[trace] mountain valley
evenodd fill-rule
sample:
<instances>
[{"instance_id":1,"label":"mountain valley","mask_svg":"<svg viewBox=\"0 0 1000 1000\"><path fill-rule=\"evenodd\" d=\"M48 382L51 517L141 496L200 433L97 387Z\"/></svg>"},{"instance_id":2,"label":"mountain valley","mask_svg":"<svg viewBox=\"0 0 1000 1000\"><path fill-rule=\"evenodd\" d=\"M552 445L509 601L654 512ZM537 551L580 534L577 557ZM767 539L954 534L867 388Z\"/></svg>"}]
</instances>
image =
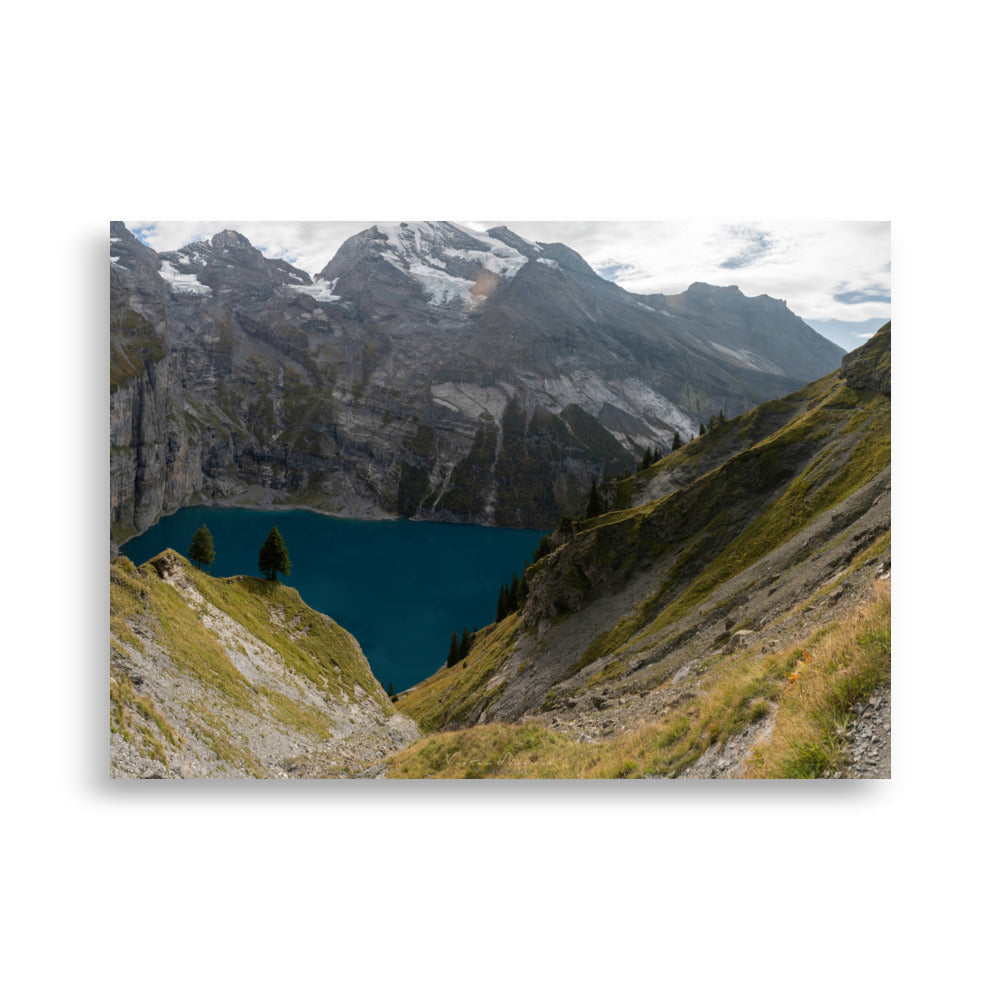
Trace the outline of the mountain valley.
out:
<instances>
[{"instance_id":1,"label":"mountain valley","mask_svg":"<svg viewBox=\"0 0 1000 1000\"><path fill-rule=\"evenodd\" d=\"M744 777L889 777L891 679L891 325L845 356L773 298L697 283L678 295L636 295L602 278L566 245L528 241L500 226L481 233L450 223L378 224L346 240L317 275L268 257L234 230L161 254L113 223L111 280L111 772L114 777L667 778ZM398 696L381 689L356 639L281 583L244 576L213 577L170 548L136 567L117 547L179 507L196 506L299 507L362 518L453 521L549 530L521 578L502 590L495 621L474 631L458 656Z\"/></svg>"}]
</instances>

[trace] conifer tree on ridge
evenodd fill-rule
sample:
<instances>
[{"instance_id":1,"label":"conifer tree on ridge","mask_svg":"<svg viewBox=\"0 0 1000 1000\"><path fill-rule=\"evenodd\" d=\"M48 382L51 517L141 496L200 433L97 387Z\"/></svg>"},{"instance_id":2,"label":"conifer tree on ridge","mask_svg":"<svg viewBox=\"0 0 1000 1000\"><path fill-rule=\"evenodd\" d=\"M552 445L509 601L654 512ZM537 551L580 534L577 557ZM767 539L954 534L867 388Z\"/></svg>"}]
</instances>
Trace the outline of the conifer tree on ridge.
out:
<instances>
[{"instance_id":1,"label":"conifer tree on ridge","mask_svg":"<svg viewBox=\"0 0 1000 1000\"><path fill-rule=\"evenodd\" d=\"M209 566L214 562L215 558L213 539L207 525L203 523L193 536L187 555L192 562L196 563L200 570L204 566Z\"/></svg>"},{"instance_id":2,"label":"conifer tree on ridge","mask_svg":"<svg viewBox=\"0 0 1000 1000\"><path fill-rule=\"evenodd\" d=\"M288 576L291 569L291 564L288 552L284 542L276 527L272 528L259 552L258 567L264 574L267 580L274 581L278 572Z\"/></svg>"}]
</instances>

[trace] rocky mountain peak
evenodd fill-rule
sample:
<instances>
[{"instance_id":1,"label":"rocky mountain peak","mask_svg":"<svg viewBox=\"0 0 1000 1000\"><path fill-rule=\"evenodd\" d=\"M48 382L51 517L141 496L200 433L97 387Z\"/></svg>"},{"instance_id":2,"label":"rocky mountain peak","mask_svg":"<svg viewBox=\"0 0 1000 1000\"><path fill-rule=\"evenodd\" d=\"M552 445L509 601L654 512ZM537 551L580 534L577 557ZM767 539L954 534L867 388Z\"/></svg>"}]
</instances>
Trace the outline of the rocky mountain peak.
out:
<instances>
[{"instance_id":1,"label":"rocky mountain peak","mask_svg":"<svg viewBox=\"0 0 1000 1000\"><path fill-rule=\"evenodd\" d=\"M340 280L339 288L348 290L362 283L370 289L376 274L389 300L398 301L414 294L436 310L473 309L494 291L502 280L512 278L531 258L539 256L539 248L508 232L503 239L450 222L424 222L380 223L348 239L318 277L329 281ZM530 251L531 257L520 250L522 246Z\"/></svg>"},{"instance_id":2,"label":"rocky mountain peak","mask_svg":"<svg viewBox=\"0 0 1000 1000\"><path fill-rule=\"evenodd\" d=\"M691 284L683 294L687 296L713 300L734 302L746 298L738 285L720 286L698 281Z\"/></svg>"},{"instance_id":3,"label":"rocky mountain peak","mask_svg":"<svg viewBox=\"0 0 1000 1000\"><path fill-rule=\"evenodd\" d=\"M492 239L497 240L506 244L530 259L534 259L542 255L542 249L540 245L529 241L521 237L506 226L502 225L488 229L487 233Z\"/></svg>"},{"instance_id":4,"label":"rocky mountain peak","mask_svg":"<svg viewBox=\"0 0 1000 1000\"><path fill-rule=\"evenodd\" d=\"M238 247L243 249L254 250L253 244L247 238L237 231L231 230L224 230L212 236L210 244L214 250L223 250L230 247Z\"/></svg>"},{"instance_id":5,"label":"rocky mountain peak","mask_svg":"<svg viewBox=\"0 0 1000 1000\"><path fill-rule=\"evenodd\" d=\"M600 278L581 255L562 243L546 243L541 246L541 260L553 262L563 269L588 278Z\"/></svg>"}]
</instances>

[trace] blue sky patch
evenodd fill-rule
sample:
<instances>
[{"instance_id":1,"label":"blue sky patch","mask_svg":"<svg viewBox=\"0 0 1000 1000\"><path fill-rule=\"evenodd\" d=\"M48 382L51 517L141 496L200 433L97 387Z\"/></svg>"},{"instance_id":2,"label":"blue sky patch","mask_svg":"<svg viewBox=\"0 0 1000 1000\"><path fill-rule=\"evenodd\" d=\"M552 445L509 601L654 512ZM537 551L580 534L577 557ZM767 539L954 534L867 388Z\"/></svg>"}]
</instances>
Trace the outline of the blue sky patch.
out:
<instances>
[{"instance_id":1,"label":"blue sky patch","mask_svg":"<svg viewBox=\"0 0 1000 1000\"><path fill-rule=\"evenodd\" d=\"M721 262L719 266L726 269L740 269L751 265L767 255L775 247L775 242L771 235L763 230L737 229L733 233L744 237L746 241L738 253Z\"/></svg>"}]
</instances>

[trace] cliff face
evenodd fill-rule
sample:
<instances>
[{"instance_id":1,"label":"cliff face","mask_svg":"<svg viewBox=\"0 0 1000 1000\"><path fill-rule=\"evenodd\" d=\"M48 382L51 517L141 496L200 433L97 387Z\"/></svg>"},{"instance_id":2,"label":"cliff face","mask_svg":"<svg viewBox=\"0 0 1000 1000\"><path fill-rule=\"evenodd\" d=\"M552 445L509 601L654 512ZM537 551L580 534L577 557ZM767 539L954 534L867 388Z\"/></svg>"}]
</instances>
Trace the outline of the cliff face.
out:
<instances>
[{"instance_id":1,"label":"cliff face","mask_svg":"<svg viewBox=\"0 0 1000 1000\"><path fill-rule=\"evenodd\" d=\"M679 299L633 295L599 277L567 246L527 242L501 227L484 235L444 222L375 227L349 239L320 274L311 277L284 261L267 259L240 234L228 231L175 252L156 254L116 222L111 234L111 514L114 537L124 538L186 503L294 504L361 516L401 515L508 525L549 526L581 503L592 479L626 472L647 447L668 450L675 431L686 441L711 414L741 412L755 403L788 392L836 364L840 353L775 300L704 287Z\"/></svg>"},{"instance_id":2,"label":"cliff face","mask_svg":"<svg viewBox=\"0 0 1000 1000\"><path fill-rule=\"evenodd\" d=\"M396 712L372 674L356 640L332 621L306 606L293 589L251 578L216 579L194 569L184 558L169 550L138 568L121 556L111 564L111 773L113 777L189 778L208 777L346 777L362 772L418 737L416 725Z\"/></svg>"},{"instance_id":3,"label":"cliff face","mask_svg":"<svg viewBox=\"0 0 1000 1000\"><path fill-rule=\"evenodd\" d=\"M599 737L606 722L617 723L626 703L646 704L648 711L632 707L629 722L699 694L699 685L722 655L751 647L763 656L840 617L886 574L890 561L890 409L888 389L890 334L888 326L829 376L719 426L643 472L605 487L605 499L615 510L554 532L527 573L528 593L517 612L478 634L466 661L438 672L401 698L401 706L425 728L449 730L493 722L533 722Z\"/></svg>"}]
</instances>

